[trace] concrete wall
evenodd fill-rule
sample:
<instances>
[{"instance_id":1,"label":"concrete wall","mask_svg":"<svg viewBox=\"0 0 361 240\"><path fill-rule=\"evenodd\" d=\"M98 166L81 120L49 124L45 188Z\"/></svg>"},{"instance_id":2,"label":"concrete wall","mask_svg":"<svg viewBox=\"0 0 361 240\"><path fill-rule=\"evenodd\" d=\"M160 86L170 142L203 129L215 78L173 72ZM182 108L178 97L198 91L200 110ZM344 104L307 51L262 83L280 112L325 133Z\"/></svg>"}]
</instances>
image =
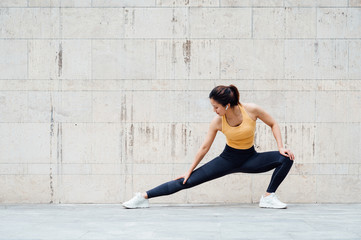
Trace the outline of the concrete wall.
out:
<instances>
[{"instance_id":1,"label":"concrete wall","mask_svg":"<svg viewBox=\"0 0 361 240\"><path fill-rule=\"evenodd\" d=\"M129 198L137 191L143 191L174 178L188 169L214 115L207 95L215 85L235 83L241 93L241 102L256 102L277 119L282 129L283 142L296 154L296 161L289 175L278 190L281 199L287 202L313 203L318 202L361 202L361 0L272 0L146 0L142 1L66 0L0 0L0 203L119 203ZM236 202L257 202L267 186L272 172L261 174L234 174L170 196L152 199L152 202L191 203ZM270 128L258 121L255 145L258 151L278 150ZM201 163L211 160L221 152L225 143L225 137L219 133L210 151Z\"/></svg>"}]
</instances>

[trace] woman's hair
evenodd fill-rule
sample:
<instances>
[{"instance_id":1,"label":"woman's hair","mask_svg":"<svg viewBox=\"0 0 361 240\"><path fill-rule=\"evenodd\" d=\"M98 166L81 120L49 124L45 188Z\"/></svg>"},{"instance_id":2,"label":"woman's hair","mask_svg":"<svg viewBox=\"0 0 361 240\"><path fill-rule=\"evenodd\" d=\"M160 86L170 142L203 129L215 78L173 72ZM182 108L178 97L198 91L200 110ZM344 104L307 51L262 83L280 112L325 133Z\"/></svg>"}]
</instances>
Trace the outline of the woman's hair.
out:
<instances>
[{"instance_id":1,"label":"woman's hair","mask_svg":"<svg viewBox=\"0 0 361 240\"><path fill-rule=\"evenodd\" d=\"M231 107L235 106L239 104L240 104L239 99L239 92L236 86L232 85L226 86L221 85L216 87L210 92L209 97L211 99L213 99L219 103L223 106L226 106L229 102Z\"/></svg>"}]
</instances>

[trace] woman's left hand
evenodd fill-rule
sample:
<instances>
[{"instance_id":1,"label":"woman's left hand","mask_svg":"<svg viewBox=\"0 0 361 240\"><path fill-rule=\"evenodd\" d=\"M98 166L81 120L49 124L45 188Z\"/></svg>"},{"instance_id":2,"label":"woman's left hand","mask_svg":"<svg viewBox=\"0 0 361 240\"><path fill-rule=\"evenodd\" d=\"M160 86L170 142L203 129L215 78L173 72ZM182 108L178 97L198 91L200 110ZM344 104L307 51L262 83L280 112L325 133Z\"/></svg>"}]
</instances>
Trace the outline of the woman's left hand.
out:
<instances>
[{"instance_id":1,"label":"woman's left hand","mask_svg":"<svg viewBox=\"0 0 361 240\"><path fill-rule=\"evenodd\" d=\"M296 159L295 158L294 154L288 149L284 148L280 148L279 151L281 154L285 156L290 158L292 160Z\"/></svg>"}]
</instances>

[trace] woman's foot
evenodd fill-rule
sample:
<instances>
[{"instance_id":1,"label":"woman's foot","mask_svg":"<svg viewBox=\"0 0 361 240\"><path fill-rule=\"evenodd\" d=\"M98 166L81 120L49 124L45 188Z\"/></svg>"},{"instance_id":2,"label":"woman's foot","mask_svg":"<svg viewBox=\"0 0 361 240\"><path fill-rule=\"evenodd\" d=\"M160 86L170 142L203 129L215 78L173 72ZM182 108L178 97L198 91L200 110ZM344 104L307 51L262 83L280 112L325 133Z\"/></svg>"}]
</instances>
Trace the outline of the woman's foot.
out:
<instances>
[{"instance_id":1,"label":"woman's foot","mask_svg":"<svg viewBox=\"0 0 361 240\"><path fill-rule=\"evenodd\" d=\"M282 209L287 208L287 204L284 203L280 201L277 197L275 193L272 193L267 196L262 196L259 203L259 207L264 208L271 208Z\"/></svg>"},{"instance_id":2,"label":"woman's foot","mask_svg":"<svg viewBox=\"0 0 361 240\"><path fill-rule=\"evenodd\" d=\"M128 201L123 203L123 207L130 209L141 208L148 208L149 206L149 200L145 198L144 197L141 193L136 193L134 197Z\"/></svg>"}]
</instances>

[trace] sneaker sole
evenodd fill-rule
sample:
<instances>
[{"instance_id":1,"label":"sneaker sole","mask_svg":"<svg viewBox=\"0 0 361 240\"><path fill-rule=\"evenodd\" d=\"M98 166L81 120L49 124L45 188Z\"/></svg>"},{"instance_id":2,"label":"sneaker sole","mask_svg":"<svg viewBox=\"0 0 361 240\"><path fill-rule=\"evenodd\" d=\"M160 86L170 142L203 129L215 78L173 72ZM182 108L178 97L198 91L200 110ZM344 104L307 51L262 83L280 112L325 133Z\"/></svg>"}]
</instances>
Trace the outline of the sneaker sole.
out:
<instances>
[{"instance_id":1,"label":"sneaker sole","mask_svg":"<svg viewBox=\"0 0 361 240\"><path fill-rule=\"evenodd\" d=\"M149 206L142 206L134 207L130 207L126 205L122 204L123 207L127 209L131 209L144 208L149 208Z\"/></svg>"},{"instance_id":2,"label":"sneaker sole","mask_svg":"<svg viewBox=\"0 0 361 240\"><path fill-rule=\"evenodd\" d=\"M259 205L260 208L266 208L281 209L285 209L288 207L286 206L281 207L283 206L276 207L278 206L264 205Z\"/></svg>"}]
</instances>

